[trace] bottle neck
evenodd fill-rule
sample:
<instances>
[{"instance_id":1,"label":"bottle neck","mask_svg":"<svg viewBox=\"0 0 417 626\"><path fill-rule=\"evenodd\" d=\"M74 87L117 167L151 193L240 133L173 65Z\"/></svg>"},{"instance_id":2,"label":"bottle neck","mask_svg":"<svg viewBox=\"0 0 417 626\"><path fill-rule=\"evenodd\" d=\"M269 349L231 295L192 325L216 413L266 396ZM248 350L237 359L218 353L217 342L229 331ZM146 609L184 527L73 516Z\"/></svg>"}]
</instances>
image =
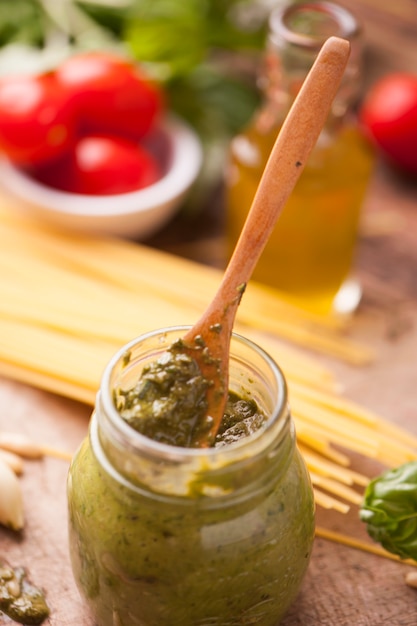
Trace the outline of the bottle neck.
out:
<instances>
[{"instance_id":1,"label":"bottle neck","mask_svg":"<svg viewBox=\"0 0 417 626\"><path fill-rule=\"evenodd\" d=\"M106 472L118 482L133 490L152 494L159 499L181 498L184 502L203 497L208 505L218 506L223 499L243 499L267 487L285 473L294 452L295 444L295 434L288 406L285 380L277 365L256 345L241 337L233 336L231 348L230 387L239 394L248 393L268 416L268 420L262 429L232 445L209 449L181 448L159 443L148 438L131 428L116 411L113 401L113 392L116 387L131 386L139 376L143 367L164 352L178 336L183 336L186 329L181 327L150 333L136 340L121 350L110 363L104 373L90 430L90 440L96 458Z\"/></svg>"},{"instance_id":2,"label":"bottle neck","mask_svg":"<svg viewBox=\"0 0 417 626\"><path fill-rule=\"evenodd\" d=\"M260 118L260 123L269 126L283 121L303 82L314 62L320 49L329 36L337 36L349 40L351 44L351 55L341 85L333 103L328 126L337 125L339 120L343 120L359 99L362 51L361 46L361 30L357 21L350 11L330 2L306 2L292 5L272 11L269 22L269 33L264 64L259 80L259 85L265 96L265 106Z\"/></svg>"}]
</instances>

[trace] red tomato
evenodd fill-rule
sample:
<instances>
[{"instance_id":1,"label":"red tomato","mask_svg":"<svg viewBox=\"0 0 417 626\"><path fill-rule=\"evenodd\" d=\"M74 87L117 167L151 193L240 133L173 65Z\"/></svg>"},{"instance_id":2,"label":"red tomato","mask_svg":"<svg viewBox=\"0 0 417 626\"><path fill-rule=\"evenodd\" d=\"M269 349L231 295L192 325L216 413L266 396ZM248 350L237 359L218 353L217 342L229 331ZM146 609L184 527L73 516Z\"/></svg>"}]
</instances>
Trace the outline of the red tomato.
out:
<instances>
[{"instance_id":1,"label":"red tomato","mask_svg":"<svg viewBox=\"0 0 417 626\"><path fill-rule=\"evenodd\" d=\"M74 134L74 111L63 91L57 87L52 75L48 74L41 76L6 77L0 80L0 147L10 159L18 163L40 163L55 158L69 148L73 140Z\"/></svg>"},{"instance_id":2,"label":"red tomato","mask_svg":"<svg viewBox=\"0 0 417 626\"><path fill-rule=\"evenodd\" d=\"M56 71L57 82L72 96L77 107L83 132L88 134L99 133L109 133L122 134L137 140L144 136L153 124L162 107L161 91L144 77L134 65L123 59L103 52L93 52L74 56L64 61Z\"/></svg>"},{"instance_id":3,"label":"red tomato","mask_svg":"<svg viewBox=\"0 0 417 626\"><path fill-rule=\"evenodd\" d=\"M417 76L405 73L398 73L388 75L377 82L370 90L365 99L360 112L360 120L366 132L375 143L390 160L400 167L412 173L417 173Z\"/></svg>"},{"instance_id":4,"label":"red tomato","mask_svg":"<svg viewBox=\"0 0 417 626\"><path fill-rule=\"evenodd\" d=\"M91 195L110 195L138 190L156 182L162 176L161 168L155 158L146 149L131 141L120 137L95 135L83 137L76 144L73 152L62 159L31 172L34 177L47 185L75 193Z\"/></svg>"},{"instance_id":5,"label":"red tomato","mask_svg":"<svg viewBox=\"0 0 417 626\"><path fill-rule=\"evenodd\" d=\"M26 171L29 176L49 187L62 191L75 192L76 182L75 178L74 157L73 150L51 161L22 168Z\"/></svg>"}]
</instances>

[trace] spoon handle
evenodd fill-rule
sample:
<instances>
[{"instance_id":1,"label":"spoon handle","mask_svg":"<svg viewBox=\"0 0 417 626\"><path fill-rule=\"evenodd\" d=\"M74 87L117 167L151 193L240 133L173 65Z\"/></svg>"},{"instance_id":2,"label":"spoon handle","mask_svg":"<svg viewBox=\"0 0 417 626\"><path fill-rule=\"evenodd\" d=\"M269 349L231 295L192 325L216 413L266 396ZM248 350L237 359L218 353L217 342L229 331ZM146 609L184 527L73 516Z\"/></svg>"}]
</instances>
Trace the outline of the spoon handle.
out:
<instances>
[{"instance_id":1,"label":"spoon handle","mask_svg":"<svg viewBox=\"0 0 417 626\"><path fill-rule=\"evenodd\" d=\"M225 302L229 303L227 314L233 319L233 309L237 309L243 287L249 280L274 226L302 171L324 125L342 78L350 53L350 45L348 41L337 37L330 37L323 45L290 110L280 131L270 155L244 226L218 291L210 308L213 313L213 320L223 318Z\"/></svg>"},{"instance_id":2,"label":"spoon handle","mask_svg":"<svg viewBox=\"0 0 417 626\"><path fill-rule=\"evenodd\" d=\"M323 127L340 83L349 57L350 45L348 41L331 36L324 44L285 120L274 145L237 244L218 290L206 311L184 338L184 345L192 352L198 337L198 344L206 347L198 362L202 375L213 383L207 391L208 413L211 420L210 430L197 439L197 446L204 447L215 437L221 421L228 391L228 369L230 342L234 320L241 297L274 226L302 171Z\"/></svg>"}]
</instances>

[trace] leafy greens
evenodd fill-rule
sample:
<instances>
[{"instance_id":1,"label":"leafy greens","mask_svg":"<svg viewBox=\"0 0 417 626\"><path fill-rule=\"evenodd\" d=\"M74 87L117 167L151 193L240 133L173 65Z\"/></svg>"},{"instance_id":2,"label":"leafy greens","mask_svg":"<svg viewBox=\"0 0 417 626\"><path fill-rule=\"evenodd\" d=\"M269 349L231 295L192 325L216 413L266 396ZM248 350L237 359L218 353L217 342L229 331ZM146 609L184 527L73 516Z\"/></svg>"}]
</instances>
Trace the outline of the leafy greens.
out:
<instances>
[{"instance_id":1,"label":"leafy greens","mask_svg":"<svg viewBox=\"0 0 417 626\"><path fill-rule=\"evenodd\" d=\"M417 561L417 461L413 461L388 471L370 482L365 492L364 498L360 511L360 519L367 524L367 531L370 536L387 550L403 558L411 558Z\"/></svg>"}]
</instances>

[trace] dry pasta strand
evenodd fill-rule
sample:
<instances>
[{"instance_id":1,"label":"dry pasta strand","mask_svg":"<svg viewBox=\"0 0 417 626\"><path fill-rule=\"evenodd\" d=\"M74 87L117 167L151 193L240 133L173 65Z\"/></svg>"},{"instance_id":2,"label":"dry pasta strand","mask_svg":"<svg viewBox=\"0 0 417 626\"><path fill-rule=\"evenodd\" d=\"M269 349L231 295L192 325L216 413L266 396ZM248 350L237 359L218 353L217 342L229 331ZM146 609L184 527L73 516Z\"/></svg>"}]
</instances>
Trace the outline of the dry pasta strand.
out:
<instances>
[{"instance_id":1,"label":"dry pasta strand","mask_svg":"<svg viewBox=\"0 0 417 626\"><path fill-rule=\"evenodd\" d=\"M316 537L324 539L363 551L411 566L417 567L417 562L411 559L401 559L400 557L385 550L380 546L368 543L346 535L317 526L316 525L315 533Z\"/></svg>"},{"instance_id":2,"label":"dry pasta strand","mask_svg":"<svg viewBox=\"0 0 417 626\"><path fill-rule=\"evenodd\" d=\"M350 509L349 505L348 505L333 497L321 491L316 488L313 488L313 491L316 504L320 505L323 509L332 509L344 514L348 513Z\"/></svg>"}]
</instances>

